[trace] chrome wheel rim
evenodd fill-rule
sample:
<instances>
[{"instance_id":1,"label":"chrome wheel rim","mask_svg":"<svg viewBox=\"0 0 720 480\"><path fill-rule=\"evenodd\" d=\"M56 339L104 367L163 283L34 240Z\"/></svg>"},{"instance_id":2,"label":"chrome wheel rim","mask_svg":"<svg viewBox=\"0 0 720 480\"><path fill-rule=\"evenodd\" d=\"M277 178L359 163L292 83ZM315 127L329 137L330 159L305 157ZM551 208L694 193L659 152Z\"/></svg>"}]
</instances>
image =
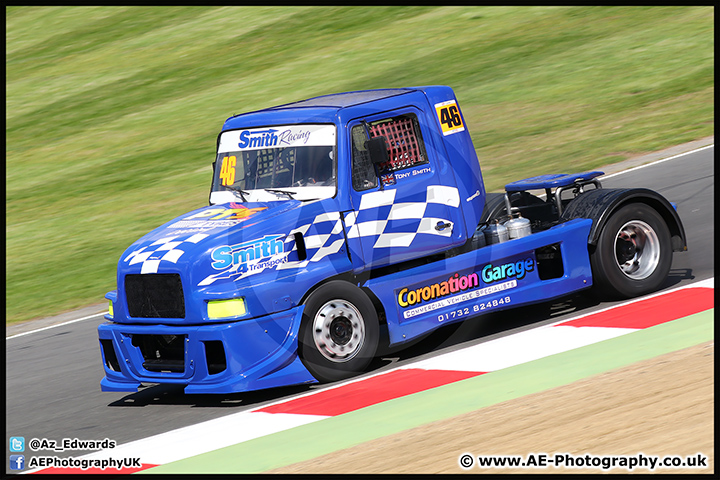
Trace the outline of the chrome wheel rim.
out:
<instances>
[{"instance_id":1,"label":"chrome wheel rim","mask_svg":"<svg viewBox=\"0 0 720 480\"><path fill-rule=\"evenodd\" d=\"M649 224L639 220L631 220L622 226L615 237L614 248L616 263L625 276L633 280L642 280L650 276L656 269L660 260L660 244L657 234Z\"/></svg>"},{"instance_id":2,"label":"chrome wheel rim","mask_svg":"<svg viewBox=\"0 0 720 480\"><path fill-rule=\"evenodd\" d=\"M327 302L319 309L313 321L313 338L318 351L328 360L339 363L348 361L357 355L363 345L365 337L365 325L361 314L353 304L341 299L336 299Z\"/></svg>"}]
</instances>

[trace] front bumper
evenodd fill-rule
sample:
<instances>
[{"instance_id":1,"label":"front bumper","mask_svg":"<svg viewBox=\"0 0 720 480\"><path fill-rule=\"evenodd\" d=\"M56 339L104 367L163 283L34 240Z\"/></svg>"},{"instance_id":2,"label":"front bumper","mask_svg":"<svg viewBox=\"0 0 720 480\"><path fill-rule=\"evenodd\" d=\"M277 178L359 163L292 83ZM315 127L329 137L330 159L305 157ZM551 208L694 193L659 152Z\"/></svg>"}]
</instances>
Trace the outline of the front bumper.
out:
<instances>
[{"instance_id":1,"label":"front bumper","mask_svg":"<svg viewBox=\"0 0 720 480\"><path fill-rule=\"evenodd\" d=\"M298 357L298 334L304 306L298 306L286 311L253 319L228 323L185 326L153 325L135 325L107 322L98 327L105 374L101 382L102 391L125 391L136 392L141 383L178 384L185 385L184 393L228 393L255 390L295 384L316 383L316 379L309 373Z\"/></svg>"}]
</instances>

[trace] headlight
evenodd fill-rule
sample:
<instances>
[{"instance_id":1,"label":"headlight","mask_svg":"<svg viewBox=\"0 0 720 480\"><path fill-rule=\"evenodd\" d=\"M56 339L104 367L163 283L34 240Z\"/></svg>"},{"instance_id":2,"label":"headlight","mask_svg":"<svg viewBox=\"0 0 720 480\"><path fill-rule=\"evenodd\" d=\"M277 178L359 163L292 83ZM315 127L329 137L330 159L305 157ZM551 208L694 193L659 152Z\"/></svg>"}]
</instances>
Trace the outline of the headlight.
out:
<instances>
[{"instance_id":1,"label":"headlight","mask_svg":"<svg viewBox=\"0 0 720 480\"><path fill-rule=\"evenodd\" d=\"M208 305L207 310L209 319L217 319L234 317L238 317L246 314L247 312L244 298L235 298L226 300L208 301Z\"/></svg>"},{"instance_id":2,"label":"headlight","mask_svg":"<svg viewBox=\"0 0 720 480\"><path fill-rule=\"evenodd\" d=\"M116 290L108 292L105 296L105 300L106 298L109 302L108 311L107 315L105 315L105 318L109 320L113 320L114 318L114 302L117 301L117 292Z\"/></svg>"}]
</instances>

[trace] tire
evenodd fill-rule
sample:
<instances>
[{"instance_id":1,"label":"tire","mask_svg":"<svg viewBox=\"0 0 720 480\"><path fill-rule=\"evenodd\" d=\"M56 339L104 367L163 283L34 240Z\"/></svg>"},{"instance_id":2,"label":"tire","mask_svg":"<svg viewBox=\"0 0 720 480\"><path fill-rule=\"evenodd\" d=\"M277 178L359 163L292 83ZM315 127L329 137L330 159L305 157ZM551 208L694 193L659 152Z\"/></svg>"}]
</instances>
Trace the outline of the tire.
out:
<instances>
[{"instance_id":1,"label":"tire","mask_svg":"<svg viewBox=\"0 0 720 480\"><path fill-rule=\"evenodd\" d=\"M613 212L601 232L595 249L590 256L595 288L601 297L620 298L630 298L646 294L658 289L666 279L670 269L672 260L672 249L670 232L665 222L655 209L643 203L631 203Z\"/></svg>"},{"instance_id":2,"label":"tire","mask_svg":"<svg viewBox=\"0 0 720 480\"><path fill-rule=\"evenodd\" d=\"M299 355L302 362L311 374L320 382L330 382L344 379L363 372L374 357L379 343L379 325L377 313L371 300L361 289L345 281L334 280L322 285L306 299L299 336Z\"/></svg>"}]
</instances>

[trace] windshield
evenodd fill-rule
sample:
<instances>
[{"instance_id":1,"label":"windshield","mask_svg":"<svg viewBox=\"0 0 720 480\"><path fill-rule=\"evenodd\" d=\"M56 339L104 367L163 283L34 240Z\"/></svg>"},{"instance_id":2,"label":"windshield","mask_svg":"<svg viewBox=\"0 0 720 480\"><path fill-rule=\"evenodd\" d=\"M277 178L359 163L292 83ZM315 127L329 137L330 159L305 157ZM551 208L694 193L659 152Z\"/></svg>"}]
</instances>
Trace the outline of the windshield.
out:
<instances>
[{"instance_id":1,"label":"windshield","mask_svg":"<svg viewBox=\"0 0 720 480\"><path fill-rule=\"evenodd\" d=\"M294 125L222 132L214 168L214 176L210 199L211 204L242 201L249 202L295 199L300 200L310 200L333 197L336 190L335 125Z\"/></svg>"}]
</instances>

